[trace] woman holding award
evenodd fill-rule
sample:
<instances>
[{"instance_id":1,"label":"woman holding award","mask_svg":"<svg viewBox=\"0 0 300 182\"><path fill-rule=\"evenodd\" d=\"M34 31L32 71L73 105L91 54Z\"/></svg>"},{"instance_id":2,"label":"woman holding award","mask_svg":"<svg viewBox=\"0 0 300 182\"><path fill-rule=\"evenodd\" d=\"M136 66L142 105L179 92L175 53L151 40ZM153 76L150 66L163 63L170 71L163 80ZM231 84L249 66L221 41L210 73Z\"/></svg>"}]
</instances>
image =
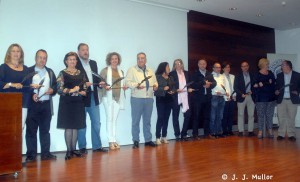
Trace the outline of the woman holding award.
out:
<instances>
[{"instance_id":1,"label":"woman holding award","mask_svg":"<svg viewBox=\"0 0 300 182\"><path fill-rule=\"evenodd\" d=\"M75 151L76 147L77 139L77 130L86 127L86 123L85 108L84 101L86 93L86 79L84 75L80 70L76 69L76 65L79 60L78 55L74 52L70 52L65 55L64 62L66 69L62 70L59 74L57 79L58 87L58 93L60 96L58 114L57 124L57 128L65 129L65 140L67 148L67 152L64 160L69 160L74 156L81 157L82 155L79 151Z\"/></svg>"},{"instance_id":2,"label":"woman holding award","mask_svg":"<svg viewBox=\"0 0 300 182\"><path fill-rule=\"evenodd\" d=\"M111 52L106 57L106 61L107 67L101 70L100 76L105 80L107 84L103 86L104 88L100 90L99 96L103 102L105 108L107 124L108 139L109 143L109 148L112 150L121 148L117 142L116 137L117 120L120 109L124 109L124 99L125 99L124 95L127 88L124 83L123 78L124 80L124 73L119 67L121 60L121 55L116 52Z\"/></svg>"}]
</instances>

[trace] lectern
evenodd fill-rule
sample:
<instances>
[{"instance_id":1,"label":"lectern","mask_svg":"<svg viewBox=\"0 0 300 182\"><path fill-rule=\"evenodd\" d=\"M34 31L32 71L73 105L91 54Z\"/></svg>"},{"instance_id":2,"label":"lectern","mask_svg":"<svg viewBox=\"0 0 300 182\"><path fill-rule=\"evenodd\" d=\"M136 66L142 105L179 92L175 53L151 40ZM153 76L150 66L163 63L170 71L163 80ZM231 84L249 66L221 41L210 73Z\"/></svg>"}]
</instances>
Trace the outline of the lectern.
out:
<instances>
[{"instance_id":1,"label":"lectern","mask_svg":"<svg viewBox=\"0 0 300 182\"><path fill-rule=\"evenodd\" d=\"M5 174L9 174L11 173L17 176L18 172L20 172L22 168L22 93L0 93L0 175Z\"/></svg>"}]
</instances>

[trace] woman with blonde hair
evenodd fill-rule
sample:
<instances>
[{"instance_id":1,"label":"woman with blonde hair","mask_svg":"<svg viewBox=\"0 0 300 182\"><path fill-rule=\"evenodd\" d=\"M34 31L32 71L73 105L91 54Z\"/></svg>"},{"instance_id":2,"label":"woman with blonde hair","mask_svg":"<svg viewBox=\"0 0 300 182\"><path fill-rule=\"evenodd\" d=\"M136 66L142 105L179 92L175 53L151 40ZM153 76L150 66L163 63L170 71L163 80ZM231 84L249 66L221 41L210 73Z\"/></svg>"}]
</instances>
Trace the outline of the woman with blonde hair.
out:
<instances>
[{"instance_id":1,"label":"woman with blonde hair","mask_svg":"<svg viewBox=\"0 0 300 182\"><path fill-rule=\"evenodd\" d=\"M259 60L258 66L260 70L259 71L259 72L254 75L254 100L256 104L257 115L258 119L258 127L259 131L257 136L259 140L263 138L263 133L265 124L268 131L268 135L266 137L270 138L274 138L273 131L272 132L273 122L273 117L275 106L275 102L276 98L275 93L275 77L273 73L269 69L269 62L270 61L265 58L263 58Z\"/></svg>"},{"instance_id":2,"label":"woman with blonde hair","mask_svg":"<svg viewBox=\"0 0 300 182\"><path fill-rule=\"evenodd\" d=\"M190 118L191 115L189 103L189 95L188 93L193 91L191 90L187 84L190 82L188 72L184 70L184 65L182 60L180 59L175 59L173 65L173 70L168 74L174 79L175 85L176 93L173 94L173 100L172 113L173 121L174 133L176 138L176 142L181 140L186 141L188 140L187 136L187 132ZM183 116L184 114L184 119L183 126L181 131L180 133L179 122L179 116L180 108L182 108Z\"/></svg>"},{"instance_id":3,"label":"woman with blonde hair","mask_svg":"<svg viewBox=\"0 0 300 182\"><path fill-rule=\"evenodd\" d=\"M22 93L22 128L24 129L27 116L27 112L30 94L29 95L30 88L29 90L30 82L30 76L34 76L34 74L30 74L28 70L28 67L24 65L24 53L22 48L19 44L13 43L15 44L11 44L7 50L5 57L4 63L0 67L0 92L18 92ZM25 150L23 147L23 151L25 152ZM35 85L30 85L33 86Z\"/></svg>"},{"instance_id":4,"label":"woman with blonde hair","mask_svg":"<svg viewBox=\"0 0 300 182\"><path fill-rule=\"evenodd\" d=\"M116 136L117 120L120 109L124 109L124 99L125 101L124 93L122 93L122 89L124 92L127 88L124 83L124 72L120 69L119 65L121 64L121 58L120 54L116 52L111 52L106 57L106 61L107 67L100 72L100 76L106 81L107 85L104 85L104 88L100 90L99 96L103 102L105 108L107 124L108 139L109 143L109 148L112 150L121 148L117 142Z\"/></svg>"}]
</instances>

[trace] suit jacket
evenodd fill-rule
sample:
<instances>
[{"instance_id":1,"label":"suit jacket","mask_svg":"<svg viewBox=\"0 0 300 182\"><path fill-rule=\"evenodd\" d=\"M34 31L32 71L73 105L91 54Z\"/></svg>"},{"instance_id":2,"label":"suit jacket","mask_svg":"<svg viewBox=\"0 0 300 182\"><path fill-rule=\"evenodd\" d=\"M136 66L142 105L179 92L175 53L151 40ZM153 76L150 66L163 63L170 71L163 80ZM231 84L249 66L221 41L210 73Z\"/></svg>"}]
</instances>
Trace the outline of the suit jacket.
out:
<instances>
[{"instance_id":1,"label":"suit jacket","mask_svg":"<svg viewBox=\"0 0 300 182\"><path fill-rule=\"evenodd\" d=\"M53 89L53 93L50 96L50 100L51 112L52 116L54 112L53 109L53 102L52 98L57 92L57 83L56 76L52 69L51 69L47 67L45 67L45 68L48 73L50 80L50 84L49 88ZM32 89L31 95L29 103L29 108L32 102L33 102L32 97L34 93L33 91L35 90ZM30 73L35 71L35 65L31 67L30 66L29 71ZM32 79L31 77L31 82L29 83L32 83Z\"/></svg>"},{"instance_id":2,"label":"suit jacket","mask_svg":"<svg viewBox=\"0 0 300 182\"><path fill-rule=\"evenodd\" d=\"M169 74L170 77L172 77L175 83L175 88L176 90L179 89L179 80L178 75L175 69L173 72L172 70ZM190 82L189 76L188 72L184 70L185 80L186 78L186 83ZM173 94L173 100L177 102L178 102L178 93L174 93L176 94ZM190 97L190 93L188 93L188 98L190 98L189 95ZM189 86L188 88L190 88ZM181 87L180 89L182 89ZM189 100L190 102L190 99Z\"/></svg>"},{"instance_id":3,"label":"suit jacket","mask_svg":"<svg viewBox=\"0 0 300 182\"><path fill-rule=\"evenodd\" d=\"M246 99L242 97L242 94L245 94L246 92L245 82L243 73L239 73L241 74L236 75L234 83L234 90L236 93L236 98L237 102L242 102ZM251 87L250 89L252 92L254 83L253 77L255 76L251 73L249 73L250 79L250 83L251 81L250 86ZM251 95L253 102L254 100L254 95L253 94Z\"/></svg>"},{"instance_id":4,"label":"suit jacket","mask_svg":"<svg viewBox=\"0 0 300 182\"><path fill-rule=\"evenodd\" d=\"M216 86L216 82L211 72L206 71L205 76L205 78L202 74L199 69L193 73L191 81L193 81L192 88L196 90L196 91L193 92L193 97L192 95L193 100L203 100L202 97L203 97L205 93L205 89L203 86L205 85L205 81L207 80L212 83L210 87L206 89L206 95L210 98L212 97L212 93L211 90Z\"/></svg>"},{"instance_id":5,"label":"suit jacket","mask_svg":"<svg viewBox=\"0 0 300 182\"><path fill-rule=\"evenodd\" d=\"M289 86L290 92L290 98L293 104L300 104L300 100L299 96L300 90L300 73L293 71L292 70L292 74L290 82L291 85ZM280 90L280 92L280 93L277 98L277 103L281 104L280 103L282 102L284 94L284 85L289 84L284 82L284 72L283 74L282 72L277 75L276 84L276 90ZM298 95L292 94L291 92L293 91L297 91L298 93ZM281 90L279 89L283 89Z\"/></svg>"},{"instance_id":6,"label":"suit jacket","mask_svg":"<svg viewBox=\"0 0 300 182\"><path fill-rule=\"evenodd\" d=\"M85 107L90 107L91 103L91 94L94 94L95 104L95 105L99 105L98 89L98 85L93 85L93 92L92 92L90 87L88 87L85 102ZM100 78L96 77L97 76L92 75L92 79L94 80L88 80L88 77L85 71L81 62L82 61L78 61L76 67L78 69L82 72L84 73L85 77L88 81L88 82L95 83L99 83L101 81ZM90 60L89 63L92 71L98 74L98 70L96 61L92 60Z\"/></svg>"}]
</instances>

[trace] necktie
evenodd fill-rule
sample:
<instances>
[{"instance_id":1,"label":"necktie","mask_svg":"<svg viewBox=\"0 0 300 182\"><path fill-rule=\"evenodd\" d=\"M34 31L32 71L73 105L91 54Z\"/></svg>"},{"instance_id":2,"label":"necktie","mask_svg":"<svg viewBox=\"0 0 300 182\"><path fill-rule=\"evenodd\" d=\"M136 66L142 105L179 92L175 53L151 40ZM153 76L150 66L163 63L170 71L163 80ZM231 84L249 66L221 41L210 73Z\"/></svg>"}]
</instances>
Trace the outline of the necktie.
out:
<instances>
[{"instance_id":1,"label":"necktie","mask_svg":"<svg viewBox=\"0 0 300 182\"><path fill-rule=\"evenodd\" d=\"M246 88L246 92L247 94L250 90L250 86L249 88L250 84L247 84L250 82L250 78L248 73L245 73L245 86L248 86Z\"/></svg>"},{"instance_id":2,"label":"necktie","mask_svg":"<svg viewBox=\"0 0 300 182\"><path fill-rule=\"evenodd\" d=\"M146 90L150 89L149 88L149 80L147 78L146 83ZM146 77L146 72L145 74L146 69L147 68L143 69L144 77L145 79Z\"/></svg>"},{"instance_id":3,"label":"necktie","mask_svg":"<svg viewBox=\"0 0 300 182\"><path fill-rule=\"evenodd\" d=\"M204 95L208 94L207 93L207 89L205 88L204 88ZM204 77L205 79L205 72L201 72L201 73Z\"/></svg>"}]
</instances>

